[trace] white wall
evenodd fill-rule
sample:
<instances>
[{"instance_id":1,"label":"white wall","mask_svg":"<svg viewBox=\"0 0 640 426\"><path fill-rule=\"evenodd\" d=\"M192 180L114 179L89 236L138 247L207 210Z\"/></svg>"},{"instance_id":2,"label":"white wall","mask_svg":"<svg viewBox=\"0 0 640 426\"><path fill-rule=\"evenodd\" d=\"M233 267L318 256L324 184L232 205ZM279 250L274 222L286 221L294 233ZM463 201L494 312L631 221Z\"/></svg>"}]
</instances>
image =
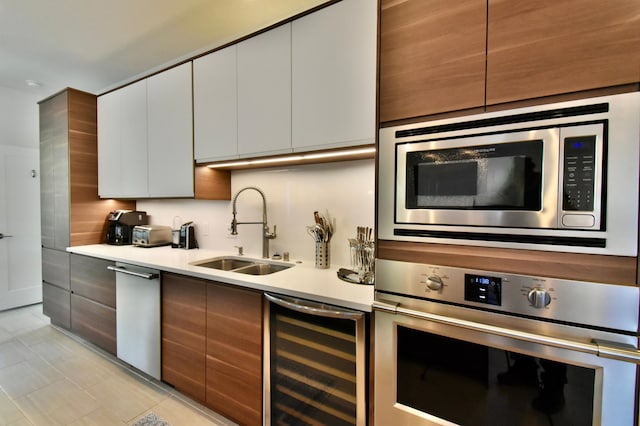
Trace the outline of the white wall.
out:
<instances>
[{"instance_id":1,"label":"white wall","mask_svg":"<svg viewBox=\"0 0 640 426\"><path fill-rule=\"evenodd\" d=\"M331 243L331 260L334 265L349 266L348 238L354 238L357 226L373 227L375 198L374 187L374 159L312 165L240 171L232 171L232 196L246 186L256 186L266 194L269 227L277 226L277 238L270 241L270 253L288 251L292 259L314 262L315 248L313 240L306 234L306 226L314 224L313 211L327 212L336 219L336 231ZM174 216L180 216L183 222L192 221L196 224L196 234L200 247L205 248L235 252L234 246L243 246L246 254L253 257L262 257L261 225L238 225L238 236L232 237L228 229L232 219L232 201L176 200L142 200L137 203L137 209L146 211L151 217L151 224L172 225ZM238 221L262 221L262 199L256 191L244 191L237 200Z\"/></svg>"},{"instance_id":2,"label":"white wall","mask_svg":"<svg viewBox=\"0 0 640 426\"><path fill-rule=\"evenodd\" d=\"M0 145L7 145L38 149L39 143L38 99L35 95L31 96L11 89L0 87Z\"/></svg>"}]
</instances>

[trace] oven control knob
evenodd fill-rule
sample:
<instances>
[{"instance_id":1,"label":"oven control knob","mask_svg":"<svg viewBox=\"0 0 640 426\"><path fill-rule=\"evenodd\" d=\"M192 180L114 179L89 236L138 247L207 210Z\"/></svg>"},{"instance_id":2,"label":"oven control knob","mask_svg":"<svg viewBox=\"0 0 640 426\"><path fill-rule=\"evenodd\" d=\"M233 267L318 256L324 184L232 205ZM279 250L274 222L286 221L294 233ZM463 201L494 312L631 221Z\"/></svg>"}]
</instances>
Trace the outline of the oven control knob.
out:
<instances>
[{"instance_id":1,"label":"oven control knob","mask_svg":"<svg viewBox=\"0 0 640 426\"><path fill-rule=\"evenodd\" d=\"M551 297L547 290L540 288L535 288L530 290L527 297L531 305L536 308L544 308L551 303Z\"/></svg>"},{"instance_id":2,"label":"oven control knob","mask_svg":"<svg viewBox=\"0 0 640 426\"><path fill-rule=\"evenodd\" d=\"M441 290L443 286L443 282L441 277L437 275L429 275L431 276L427 276L425 282L428 288L435 291Z\"/></svg>"}]
</instances>

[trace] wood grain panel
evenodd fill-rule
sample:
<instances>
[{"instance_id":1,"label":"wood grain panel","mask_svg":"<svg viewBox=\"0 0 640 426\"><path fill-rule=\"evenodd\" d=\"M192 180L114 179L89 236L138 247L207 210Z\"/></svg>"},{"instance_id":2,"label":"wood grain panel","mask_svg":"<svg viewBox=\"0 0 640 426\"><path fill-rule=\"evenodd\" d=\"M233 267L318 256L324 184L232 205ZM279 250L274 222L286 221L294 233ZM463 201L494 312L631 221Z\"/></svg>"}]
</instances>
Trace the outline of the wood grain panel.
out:
<instances>
[{"instance_id":1,"label":"wood grain panel","mask_svg":"<svg viewBox=\"0 0 640 426\"><path fill-rule=\"evenodd\" d=\"M222 170L214 169L204 166L196 166L194 167L195 183L195 199L216 200L231 200L231 174L229 170Z\"/></svg>"},{"instance_id":2,"label":"wood grain panel","mask_svg":"<svg viewBox=\"0 0 640 426\"><path fill-rule=\"evenodd\" d=\"M162 380L172 385L180 391L202 402L206 400L205 384L206 364L206 290L207 282L203 280L169 273L163 273L162 282Z\"/></svg>"},{"instance_id":3,"label":"wood grain panel","mask_svg":"<svg viewBox=\"0 0 640 426\"><path fill-rule=\"evenodd\" d=\"M42 277L43 281L57 286L70 291L70 258L70 254L64 251L46 248L42 248Z\"/></svg>"},{"instance_id":4,"label":"wood grain panel","mask_svg":"<svg viewBox=\"0 0 640 426\"><path fill-rule=\"evenodd\" d=\"M380 6L379 103L380 122L384 122L482 106L485 102L486 34L486 0L461 0L453 2L445 0L381 0Z\"/></svg>"},{"instance_id":5,"label":"wood grain panel","mask_svg":"<svg viewBox=\"0 0 640 426\"><path fill-rule=\"evenodd\" d=\"M70 291L45 282L42 283L43 298L43 314L49 317L52 324L68 329L71 327L70 304Z\"/></svg>"},{"instance_id":6,"label":"wood grain panel","mask_svg":"<svg viewBox=\"0 0 640 426\"><path fill-rule=\"evenodd\" d=\"M69 160L70 222L70 246L101 243L105 242L106 228L106 219L109 212L118 209L135 209L135 201L109 200L102 200L98 197L97 154L97 96L73 89L67 89L68 94Z\"/></svg>"},{"instance_id":7,"label":"wood grain panel","mask_svg":"<svg viewBox=\"0 0 640 426\"><path fill-rule=\"evenodd\" d=\"M207 405L215 411L242 425L248 426L253 425L257 426L262 424L262 390L261 381L244 369L229 365L215 358L207 356Z\"/></svg>"},{"instance_id":8,"label":"wood grain panel","mask_svg":"<svg viewBox=\"0 0 640 426\"><path fill-rule=\"evenodd\" d=\"M384 259L486 270L548 277L626 285L633 286L637 285L637 273L638 265L636 257L629 257L548 252L540 251L434 244L379 240L377 247L377 257Z\"/></svg>"},{"instance_id":9,"label":"wood grain panel","mask_svg":"<svg viewBox=\"0 0 640 426\"><path fill-rule=\"evenodd\" d=\"M116 310L105 305L90 300L76 294L71 294L71 331L81 337L112 354L117 355L116 330Z\"/></svg>"},{"instance_id":10,"label":"wood grain panel","mask_svg":"<svg viewBox=\"0 0 640 426\"><path fill-rule=\"evenodd\" d=\"M70 261L70 287L73 292L81 296L91 299L114 309L116 308L116 281L115 272L107 269L107 266L114 265L112 261L74 254L71 254Z\"/></svg>"},{"instance_id":11,"label":"wood grain panel","mask_svg":"<svg viewBox=\"0 0 640 426\"><path fill-rule=\"evenodd\" d=\"M556 94L631 83L640 81L640 2L628 0L612 0L605 3L597 0L536 0L524 2L512 0L489 0L488 17L487 105Z\"/></svg>"},{"instance_id":12,"label":"wood grain panel","mask_svg":"<svg viewBox=\"0 0 640 426\"><path fill-rule=\"evenodd\" d=\"M215 284L208 284L207 292L207 404L215 410L243 424L261 424L262 400L262 293L244 289Z\"/></svg>"},{"instance_id":13,"label":"wood grain panel","mask_svg":"<svg viewBox=\"0 0 640 426\"><path fill-rule=\"evenodd\" d=\"M206 306L207 301L206 290L207 282L199 279L164 272L162 279L162 337L203 354L206 352Z\"/></svg>"},{"instance_id":14,"label":"wood grain panel","mask_svg":"<svg viewBox=\"0 0 640 426\"><path fill-rule=\"evenodd\" d=\"M205 383L206 365L206 355L204 351L196 351L186 346L181 345L171 340L162 338L162 380L170 384L179 391L201 402L205 402L206 398L206 387ZM202 339L204 342L204 333Z\"/></svg>"}]
</instances>

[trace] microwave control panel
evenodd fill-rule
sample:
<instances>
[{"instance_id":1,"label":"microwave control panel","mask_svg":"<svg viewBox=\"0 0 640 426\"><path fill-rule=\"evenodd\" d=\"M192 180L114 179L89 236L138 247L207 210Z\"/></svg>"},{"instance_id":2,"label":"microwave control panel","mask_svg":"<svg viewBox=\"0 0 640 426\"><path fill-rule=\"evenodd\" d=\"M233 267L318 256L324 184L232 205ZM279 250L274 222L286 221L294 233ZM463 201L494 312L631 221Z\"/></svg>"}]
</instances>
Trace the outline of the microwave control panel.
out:
<instances>
[{"instance_id":1,"label":"microwave control panel","mask_svg":"<svg viewBox=\"0 0 640 426\"><path fill-rule=\"evenodd\" d=\"M573 137L566 137L564 145L563 202L562 209L565 211L577 211L592 212L594 209L594 187L596 178L595 174L596 136Z\"/></svg>"}]
</instances>

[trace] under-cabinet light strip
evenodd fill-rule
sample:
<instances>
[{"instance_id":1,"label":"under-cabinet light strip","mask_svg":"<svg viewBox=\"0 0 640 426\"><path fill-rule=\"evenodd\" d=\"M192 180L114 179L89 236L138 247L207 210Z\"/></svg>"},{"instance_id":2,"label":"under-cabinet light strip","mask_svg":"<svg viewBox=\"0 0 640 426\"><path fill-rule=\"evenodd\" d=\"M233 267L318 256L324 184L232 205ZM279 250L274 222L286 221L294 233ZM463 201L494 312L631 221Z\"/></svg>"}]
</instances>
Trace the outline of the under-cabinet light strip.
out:
<instances>
[{"instance_id":1,"label":"under-cabinet light strip","mask_svg":"<svg viewBox=\"0 0 640 426\"><path fill-rule=\"evenodd\" d=\"M219 163L208 165L209 168L230 167L246 166L273 163L300 161L327 158L336 157L353 156L372 153L375 153L375 148L371 147L372 148L326 152L315 153L311 154L282 156L251 160L241 161L236 161L223 163Z\"/></svg>"}]
</instances>

